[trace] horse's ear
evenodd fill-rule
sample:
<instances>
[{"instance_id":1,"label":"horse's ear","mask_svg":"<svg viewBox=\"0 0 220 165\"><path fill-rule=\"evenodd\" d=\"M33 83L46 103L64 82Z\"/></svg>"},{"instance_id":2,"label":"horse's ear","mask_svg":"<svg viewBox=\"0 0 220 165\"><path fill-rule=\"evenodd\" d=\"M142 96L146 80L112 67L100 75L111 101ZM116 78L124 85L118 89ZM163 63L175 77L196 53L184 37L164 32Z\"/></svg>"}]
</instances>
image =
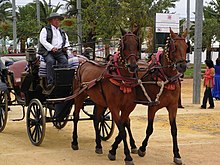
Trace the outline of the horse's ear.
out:
<instances>
[{"instance_id":1,"label":"horse's ear","mask_svg":"<svg viewBox=\"0 0 220 165\"><path fill-rule=\"evenodd\" d=\"M182 37L185 38L187 37L188 33L187 27L182 34Z\"/></svg>"},{"instance_id":2,"label":"horse's ear","mask_svg":"<svg viewBox=\"0 0 220 165\"><path fill-rule=\"evenodd\" d=\"M122 35L125 35L127 32L125 30L120 27L120 28Z\"/></svg>"},{"instance_id":3,"label":"horse's ear","mask_svg":"<svg viewBox=\"0 0 220 165\"><path fill-rule=\"evenodd\" d=\"M170 37L172 38L174 38L178 35L174 33L170 27Z\"/></svg>"},{"instance_id":4,"label":"horse's ear","mask_svg":"<svg viewBox=\"0 0 220 165\"><path fill-rule=\"evenodd\" d=\"M140 29L138 25L133 32L133 34L138 35L139 29Z\"/></svg>"}]
</instances>

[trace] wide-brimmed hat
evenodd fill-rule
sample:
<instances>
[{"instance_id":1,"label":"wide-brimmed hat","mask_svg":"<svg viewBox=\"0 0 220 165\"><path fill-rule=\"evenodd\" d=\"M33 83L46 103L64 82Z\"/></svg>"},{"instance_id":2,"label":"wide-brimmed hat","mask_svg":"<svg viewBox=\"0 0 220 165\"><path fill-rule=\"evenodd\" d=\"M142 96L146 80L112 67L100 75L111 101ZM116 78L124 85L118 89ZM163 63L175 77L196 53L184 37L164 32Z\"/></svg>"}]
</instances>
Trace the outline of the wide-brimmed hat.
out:
<instances>
[{"instance_id":1,"label":"wide-brimmed hat","mask_svg":"<svg viewBox=\"0 0 220 165\"><path fill-rule=\"evenodd\" d=\"M47 19L48 21L54 18L59 18L57 19L63 20L64 18L64 17L57 13L51 13L49 17L47 17Z\"/></svg>"}]
</instances>

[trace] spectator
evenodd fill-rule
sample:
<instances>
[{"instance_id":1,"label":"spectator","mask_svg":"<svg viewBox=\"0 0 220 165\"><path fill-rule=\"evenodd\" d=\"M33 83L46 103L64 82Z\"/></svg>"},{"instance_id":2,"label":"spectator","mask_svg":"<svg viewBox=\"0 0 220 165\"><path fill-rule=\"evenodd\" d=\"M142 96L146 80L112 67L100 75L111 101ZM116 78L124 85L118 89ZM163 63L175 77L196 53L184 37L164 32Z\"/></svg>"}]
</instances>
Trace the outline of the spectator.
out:
<instances>
[{"instance_id":1,"label":"spectator","mask_svg":"<svg viewBox=\"0 0 220 165\"><path fill-rule=\"evenodd\" d=\"M77 55L77 50L78 49L74 48L70 51L72 52L68 54L68 58L76 57Z\"/></svg>"},{"instance_id":2,"label":"spectator","mask_svg":"<svg viewBox=\"0 0 220 165\"><path fill-rule=\"evenodd\" d=\"M86 47L84 52L83 55L90 60L91 58L90 52L91 54L93 51L91 47Z\"/></svg>"},{"instance_id":3,"label":"spectator","mask_svg":"<svg viewBox=\"0 0 220 165\"><path fill-rule=\"evenodd\" d=\"M180 90L179 95L178 104L178 108L184 108L183 104L182 106L181 92L181 81L183 81L184 73L179 79Z\"/></svg>"},{"instance_id":4,"label":"spectator","mask_svg":"<svg viewBox=\"0 0 220 165\"><path fill-rule=\"evenodd\" d=\"M111 54L109 54L106 58L106 63L107 63L111 60L113 59L113 55Z\"/></svg>"},{"instance_id":5,"label":"spectator","mask_svg":"<svg viewBox=\"0 0 220 165\"><path fill-rule=\"evenodd\" d=\"M220 100L220 58L217 58L216 61L216 65L214 66L215 70L214 82L214 86L212 90L212 94L213 98L217 99L215 100Z\"/></svg>"},{"instance_id":6,"label":"spectator","mask_svg":"<svg viewBox=\"0 0 220 165\"><path fill-rule=\"evenodd\" d=\"M13 52L13 46L11 44L8 48L8 54L12 54Z\"/></svg>"},{"instance_id":7,"label":"spectator","mask_svg":"<svg viewBox=\"0 0 220 165\"><path fill-rule=\"evenodd\" d=\"M204 84L205 90L203 98L203 103L202 101L201 109L206 109L207 100L209 99L209 104L211 105L207 108L210 109L214 109L214 103L212 94L211 89L213 88L214 84L214 79L215 71L213 61L209 59L207 59L206 61L205 59L206 68L205 72L203 78L204 76Z\"/></svg>"},{"instance_id":8,"label":"spectator","mask_svg":"<svg viewBox=\"0 0 220 165\"><path fill-rule=\"evenodd\" d=\"M72 54L74 56L78 55L77 54L77 50L74 48L73 47Z\"/></svg>"}]
</instances>

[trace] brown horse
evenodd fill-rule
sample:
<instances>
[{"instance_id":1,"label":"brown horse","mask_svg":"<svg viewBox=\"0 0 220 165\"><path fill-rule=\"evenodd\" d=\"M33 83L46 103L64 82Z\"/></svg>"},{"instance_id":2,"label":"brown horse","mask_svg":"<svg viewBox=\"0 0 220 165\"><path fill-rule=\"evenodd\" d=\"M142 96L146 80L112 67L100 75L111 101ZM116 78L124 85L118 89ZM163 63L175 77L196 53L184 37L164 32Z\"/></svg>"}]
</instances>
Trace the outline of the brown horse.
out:
<instances>
[{"instance_id":1,"label":"brown horse","mask_svg":"<svg viewBox=\"0 0 220 165\"><path fill-rule=\"evenodd\" d=\"M140 86L136 87L137 97L138 102L142 104L148 105L148 125L146 131L146 136L141 145L138 151L139 156L143 157L145 155L148 142L150 136L153 132L153 124L155 115L158 110L164 107L168 110L171 129L171 133L173 141L173 146L174 162L177 164L182 164L181 157L179 151L177 140L177 132L176 119L180 89L179 77L181 76L181 73L184 73L186 69L186 55L187 45L185 41L185 38L187 34L186 32L180 37L171 30L170 31L170 38L168 38L166 46L164 51L161 57L159 62L155 61L153 65L152 63L147 70L139 73L142 82Z\"/></svg>"},{"instance_id":2,"label":"brown horse","mask_svg":"<svg viewBox=\"0 0 220 165\"><path fill-rule=\"evenodd\" d=\"M126 132L125 130L126 124L129 119L129 115L134 109L136 105L134 102L135 96L135 92L132 84L137 84L137 79L133 78L136 72L138 67L136 62L139 56L140 50L139 39L137 35L139 29L136 29L133 33L125 31L121 29L122 33L122 37L120 43L120 53L114 55L114 59L112 64L108 64L105 66L100 66L91 61L86 61L79 66L77 73L76 83L74 93L78 93L78 96L75 98L74 121L72 148L74 150L78 150L77 129L77 125L79 118L79 114L80 110L83 106L83 101L89 96L96 105L97 111L96 118L94 124L96 132L96 153L101 154L102 150L100 132L98 128L100 120L100 117L105 107L108 107L119 130L119 134L116 140L121 139L119 141L123 140L124 146L125 161L127 165L132 165L133 161L129 151L128 146L126 139ZM110 150L108 156L110 160L115 160L116 151L117 147L113 143L112 148L115 149Z\"/></svg>"}]
</instances>

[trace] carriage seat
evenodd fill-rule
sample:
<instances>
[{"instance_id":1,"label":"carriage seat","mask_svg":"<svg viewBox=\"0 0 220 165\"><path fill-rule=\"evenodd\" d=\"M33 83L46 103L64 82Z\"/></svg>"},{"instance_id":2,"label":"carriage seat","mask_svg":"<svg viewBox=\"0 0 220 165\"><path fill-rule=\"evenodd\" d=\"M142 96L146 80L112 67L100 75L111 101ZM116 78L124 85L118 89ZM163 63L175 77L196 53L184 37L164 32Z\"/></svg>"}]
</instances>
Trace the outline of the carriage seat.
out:
<instances>
[{"instance_id":1,"label":"carriage seat","mask_svg":"<svg viewBox=\"0 0 220 165\"><path fill-rule=\"evenodd\" d=\"M39 72L39 76L42 77L46 77L46 72L47 74L46 69L46 64L45 60L42 55L36 55L40 57L40 61ZM68 58L68 67L71 68L77 69L79 65L79 58L75 56L72 56Z\"/></svg>"},{"instance_id":2,"label":"carriage seat","mask_svg":"<svg viewBox=\"0 0 220 165\"><path fill-rule=\"evenodd\" d=\"M20 60L22 61L17 61L12 64L13 65L8 66L8 70L12 72L14 76L14 86L19 86L21 85L21 81L22 73L24 72L27 65L27 61L25 60Z\"/></svg>"}]
</instances>

